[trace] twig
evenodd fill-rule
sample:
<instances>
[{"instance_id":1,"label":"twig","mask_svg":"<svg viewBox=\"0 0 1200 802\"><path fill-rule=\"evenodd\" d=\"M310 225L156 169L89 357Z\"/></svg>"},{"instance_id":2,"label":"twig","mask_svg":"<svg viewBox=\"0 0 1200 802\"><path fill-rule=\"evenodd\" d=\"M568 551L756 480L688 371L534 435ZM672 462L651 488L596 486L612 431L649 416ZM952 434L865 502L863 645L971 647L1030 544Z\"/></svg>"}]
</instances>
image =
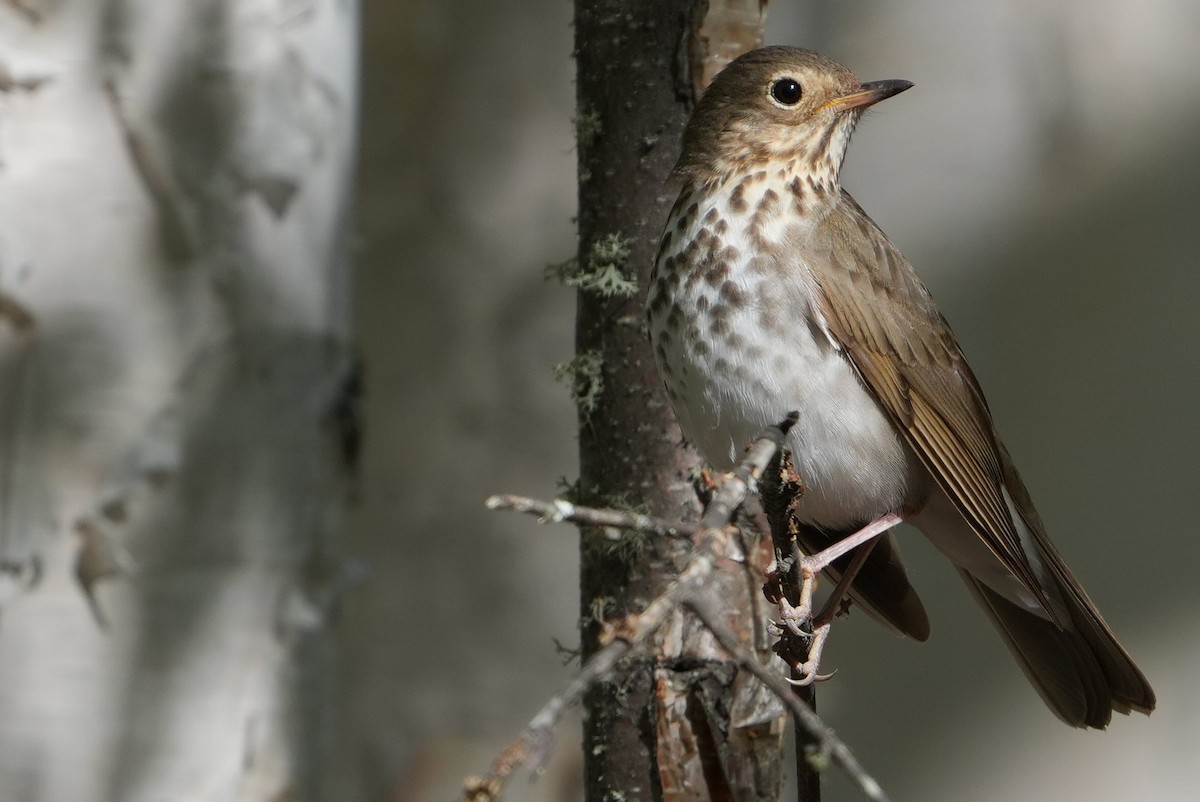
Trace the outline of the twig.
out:
<instances>
[{"instance_id":1,"label":"twig","mask_svg":"<svg viewBox=\"0 0 1200 802\"><path fill-rule=\"evenodd\" d=\"M762 505L768 522L775 554L775 563L763 591L780 605L781 619L785 619L783 604L805 606L804 585L801 569L801 555L797 541L798 524L795 506L805 490L801 479L796 473L786 452L778 452L760 484ZM821 743L797 717L794 721L795 737L795 771L797 799L806 802L819 802L821 795L821 774L810 755L821 752ZM811 637L785 626L777 629L778 639L771 649L792 667L805 663L809 658ZM807 709L816 712L816 683L793 685L792 696ZM792 679L801 679L800 673L793 667Z\"/></svg>"},{"instance_id":2,"label":"twig","mask_svg":"<svg viewBox=\"0 0 1200 802\"><path fill-rule=\"evenodd\" d=\"M698 594L684 599L684 604L691 609L722 646L740 665L748 670L780 698L818 745L818 756L827 756L855 782L866 798L875 802L888 802L888 798L882 788L857 760L848 746L835 735L811 709L793 694L792 687L787 681L764 665L740 643L736 635L724 625L708 599Z\"/></svg>"},{"instance_id":3,"label":"twig","mask_svg":"<svg viewBox=\"0 0 1200 802\"><path fill-rule=\"evenodd\" d=\"M500 752L487 775L466 779L461 802L496 802L513 772L524 765L537 766L544 760L552 740L552 731L568 706L581 698L591 685L612 671L619 661L644 642L666 621L671 612L683 605L693 610L708 630L739 664L756 676L787 705L818 746L817 758L829 757L853 779L869 800L887 802L882 789L855 759L850 749L827 728L810 708L794 696L790 684L758 661L720 621L705 593L718 555L724 553L733 513L757 484L796 419L795 413L778 426L769 427L753 443L731 476L718 488L698 525L671 524L650 516L613 510L580 507L558 499L552 504L518 496L493 496L485 502L490 509L511 509L537 515L543 522L564 521L593 526L626 528L658 534L679 535L694 531L695 549L685 569L641 613L628 616L605 632L610 641L583 664L578 675L540 709L521 734Z\"/></svg>"},{"instance_id":4,"label":"twig","mask_svg":"<svg viewBox=\"0 0 1200 802\"><path fill-rule=\"evenodd\" d=\"M798 420L798 413L793 412L780 424L766 428L748 448L743 458L735 468L731 477L725 480L713 496L700 522L701 529L727 525L732 519L734 512L748 494L756 490L758 481L774 455L781 446L787 433Z\"/></svg>"},{"instance_id":5,"label":"twig","mask_svg":"<svg viewBox=\"0 0 1200 802\"><path fill-rule=\"evenodd\" d=\"M612 509L601 509L577 505L562 499L556 499L549 503L528 497L506 494L490 496L484 503L490 510L511 510L537 516L540 523L570 522L586 526L630 530L663 536L676 537L692 536L699 529L699 525L681 522L670 522L648 515Z\"/></svg>"},{"instance_id":6,"label":"twig","mask_svg":"<svg viewBox=\"0 0 1200 802\"><path fill-rule=\"evenodd\" d=\"M492 802L500 797L504 784L513 771L525 764L539 765L546 753L551 740L551 731L567 707L579 699L592 684L609 673L617 663L634 648L647 640L664 622L672 611L693 595L711 573L714 561L713 555L707 549L697 553L682 573L640 613L626 617L619 625L611 627L607 635L612 639L583 664L579 673L558 693L553 696L532 719L520 736L505 747L494 762L488 776L468 778L464 785L463 802Z\"/></svg>"}]
</instances>

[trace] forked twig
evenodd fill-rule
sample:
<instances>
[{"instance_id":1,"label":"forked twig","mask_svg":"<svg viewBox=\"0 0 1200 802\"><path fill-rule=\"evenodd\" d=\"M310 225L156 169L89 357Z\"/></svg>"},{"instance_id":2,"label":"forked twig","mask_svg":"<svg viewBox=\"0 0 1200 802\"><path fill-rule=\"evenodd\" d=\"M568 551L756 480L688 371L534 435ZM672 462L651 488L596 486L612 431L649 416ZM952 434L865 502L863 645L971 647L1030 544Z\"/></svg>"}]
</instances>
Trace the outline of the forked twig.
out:
<instances>
[{"instance_id":1,"label":"forked twig","mask_svg":"<svg viewBox=\"0 0 1200 802\"><path fill-rule=\"evenodd\" d=\"M653 516L613 509L600 509L578 505L562 499L547 502L527 497L508 494L490 496L485 502L488 509L495 510L507 509L537 516L540 524L567 522L592 527L622 529L669 537L691 536L699 529L699 525L682 522L667 522Z\"/></svg>"},{"instance_id":2,"label":"forked twig","mask_svg":"<svg viewBox=\"0 0 1200 802\"><path fill-rule=\"evenodd\" d=\"M827 756L851 778L867 798L873 802L888 802L888 798L882 788L857 760L850 748L834 734L812 709L797 697L788 681L757 660L755 656L740 643L736 635L723 624L709 599L702 597L684 599L684 603L691 609L722 646L739 664L755 676L783 702L818 745L818 756Z\"/></svg>"},{"instance_id":3,"label":"forked twig","mask_svg":"<svg viewBox=\"0 0 1200 802\"><path fill-rule=\"evenodd\" d=\"M680 605L691 609L733 659L759 679L785 703L817 745L816 752L844 770L870 801L886 802L887 798L878 783L867 773L844 742L837 738L810 708L795 697L787 681L758 660L721 621L715 610L719 600L711 599L709 578L731 530L731 521L737 507L752 492L795 421L795 414L777 426L769 427L754 441L737 467L718 487L698 525L665 522L652 516L614 510L583 507L563 501L549 503L517 496L493 496L486 501L490 509L510 509L537 515L543 522L560 521L674 536L694 534L695 549L685 569L641 613L630 615L606 629L607 642L582 665L580 672L539 710L521 734L498 753L487 775L467 778L463 786L462 802L494 802L499 799L509 778L520 766L539 766L548 754L553 730L568 706L580 699L593 684L610 673L621 659L647 640Z\"/></svg>"}]
</instances>

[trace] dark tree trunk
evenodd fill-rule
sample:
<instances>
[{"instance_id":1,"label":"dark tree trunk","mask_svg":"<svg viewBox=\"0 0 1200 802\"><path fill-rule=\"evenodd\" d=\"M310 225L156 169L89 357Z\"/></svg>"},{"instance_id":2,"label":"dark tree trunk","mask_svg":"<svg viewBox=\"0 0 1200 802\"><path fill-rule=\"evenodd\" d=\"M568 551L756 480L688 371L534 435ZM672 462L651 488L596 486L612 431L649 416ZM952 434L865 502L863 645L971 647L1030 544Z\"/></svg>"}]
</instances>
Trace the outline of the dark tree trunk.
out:
<instances>
[{"instance_id":1,"label":"dark tree trunk","mask_svg":"<svg viewBox=\"0 0 1200 802\"><path fill-rule=\"evenodd\" d=\"M710 72L717 50L724 61L759 42L758 1L722 4L691 0L576 0L577 114L579 161L579 254L568 280L580 288L576 339L577 355L569 370L580 406L580 501L600 506L639 507L669 519L695 520L701 508L696 490L700 459L684 445L655 369L644 325L643 294L661 227L676 193L666 182L700 78L697 65ZM620 791L626 800L777 800L781 777L780 718L772 713L749 715L757 682L748 682L691 617L682 612L654 638L651 649L633 655L612 678L594 687L585 700L584 743L588 800L599 802ZM592 528L581 536L581 607L584 656L594 653L603 639L604 624L639 611L664 588L688 559L688 542L627 534L616 540ZM727 623L748 643L761 648L762 609L759 589L763 550L749 548L745 566L731 566L715 579L725 591ZM732 5L745 16L724 16Z\"/></svg>"}]
</instances>

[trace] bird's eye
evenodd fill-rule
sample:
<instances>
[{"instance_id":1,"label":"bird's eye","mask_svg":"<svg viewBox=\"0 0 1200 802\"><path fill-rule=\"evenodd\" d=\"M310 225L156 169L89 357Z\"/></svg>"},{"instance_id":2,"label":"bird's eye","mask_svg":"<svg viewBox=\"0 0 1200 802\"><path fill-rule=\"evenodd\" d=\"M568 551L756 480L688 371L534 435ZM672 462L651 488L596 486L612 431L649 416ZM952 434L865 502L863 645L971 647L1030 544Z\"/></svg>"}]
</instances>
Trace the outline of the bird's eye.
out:
<instances>
[{"instance_id":1,"label":"bird's eye","mask_svg":"<svg viewBox=\"0 0 1200 802\"><path fill-rule=\"evenodd\" d=\"M789 77L785 77L777 80L771 85L770 90L771 96L778 102L783 105L790 106L797 104L800 100L802 96L802 89L798 81Z\"/></svg>"}]
</instances>

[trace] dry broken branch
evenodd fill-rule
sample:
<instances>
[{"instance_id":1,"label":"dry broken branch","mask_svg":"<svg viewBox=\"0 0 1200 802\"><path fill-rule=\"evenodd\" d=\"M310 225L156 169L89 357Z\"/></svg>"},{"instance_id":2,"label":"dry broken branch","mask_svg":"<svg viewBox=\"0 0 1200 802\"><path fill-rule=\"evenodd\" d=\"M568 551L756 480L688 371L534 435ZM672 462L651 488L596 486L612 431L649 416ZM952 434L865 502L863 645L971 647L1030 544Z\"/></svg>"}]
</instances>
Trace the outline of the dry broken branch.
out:
<instances>
[{"instance_id":1,"label":"dry broken branch","mask_svg":"<svg viewBox=\"0 0 1200 802\"><path fill-rule=\"evenodd\" d=\"M487 775L465 780L462 802L494 802L499 799L510 776L522 766L538 767L547 756L556 724L568 706L581 698L591 685L609 674L621 659L648 640L674 610L684 606L692 610L729 654L784 702L816 747L816 758L827 758L845 771L869 800L887 800L880 786L859 764L850 749L829 730L809 707L795 697L789 684L746 649L715 613L722 600L713 598L708 580L719 557L738 550L731 522L737 507L753 492L796 418L794 414L781 424L768 428L752 444L735 470L721 482L698 525L672 524L647 515L578 506L561 500L549 503L516 496L493 496L486 501L490 509L510 509L537 515L543 521L566 521L591 526L625 528L656 534L681 535L691 531L694 535L694 552L682 573L641 612L605 626L606 644L583 664L578 675L544 705L521 734L500 752Z\"/></svg>"},{"instance_id":2,"label":"dry broken branch","mask_svg":"<svg viewBox=\"0 0 1200 802\"><path fill-rule=\"evenodd\" d=\"M563 499L546 502L526 497L507 494L490 496L485 502L488 509L497 510L507 509L537 516L541 524L567 522L592 527L631 530L655 535L675 537L693 535L698 529L699 525L682 522L667 522L654 516L614 509L600 509L576 505Z\"/></svg>"},{"instance_id":3,"label":"dry broken branch","mask_svg":"<svg viewBox=\"0 0 1200 802\"><path fill-rule=\"evenodd\" d=\"M718 615L706 597L685 598L685 604L699 617L706 627L730 654L774 693L787 706L801 726L814 740L817 747L813 762L822 763L826 757L846 772L868 799L874 802L887 802L888 798L879 784L871 777L857 760L850 748L829 729L811 708L794 693L794 688L782 677L759 662L751 652L741 645L735 634L722 624Z\"/></svg>"}]
</instances>

